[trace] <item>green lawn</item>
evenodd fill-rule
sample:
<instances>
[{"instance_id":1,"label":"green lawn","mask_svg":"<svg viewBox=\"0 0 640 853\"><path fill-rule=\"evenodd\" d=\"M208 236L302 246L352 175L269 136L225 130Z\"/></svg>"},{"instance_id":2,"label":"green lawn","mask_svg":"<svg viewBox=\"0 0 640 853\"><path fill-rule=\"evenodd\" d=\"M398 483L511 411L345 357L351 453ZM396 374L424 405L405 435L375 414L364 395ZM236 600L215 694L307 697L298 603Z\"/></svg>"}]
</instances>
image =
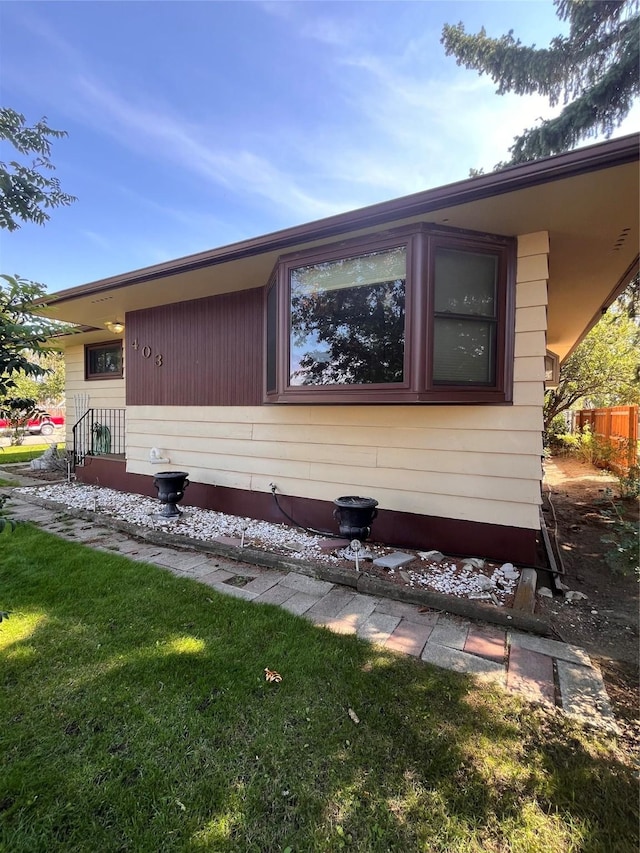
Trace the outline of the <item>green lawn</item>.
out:
<instances>
[{"instance_id":1,"label":"green lawn","mask_svg":"<svg viewBox=\"0 0 640 853\"><path fill-rule=\"evenodd\" d=\"M545 851L624 852L637 850L637 793L632 770L614 742L584 732L561 717L534 710L500 692L477 688L469 679L379 650L353 637L335 636L279 609L219 596L207 587L148 566L63 541L25 524L0 537L0 609L11 613L0 625L0 726L2 749L0 780L0 849L4 851L91 851L239 851L305 853L309 851ZM279 671L282 683L265 682L264 667Z\"/></svg>"},{"instance_id":2,"label":"green lawn","mask_svg":"<svg viewBox=\"0 0 640 853\"><path fill-rule=\"evenodd\" d=\"M28 462L38 457L52 445L43 443L42 445L33 445L14 447L0 447L0 465L23 462ZM64 442L57 445L59 450L64 450Z\"/></svg>"}]
</instances>

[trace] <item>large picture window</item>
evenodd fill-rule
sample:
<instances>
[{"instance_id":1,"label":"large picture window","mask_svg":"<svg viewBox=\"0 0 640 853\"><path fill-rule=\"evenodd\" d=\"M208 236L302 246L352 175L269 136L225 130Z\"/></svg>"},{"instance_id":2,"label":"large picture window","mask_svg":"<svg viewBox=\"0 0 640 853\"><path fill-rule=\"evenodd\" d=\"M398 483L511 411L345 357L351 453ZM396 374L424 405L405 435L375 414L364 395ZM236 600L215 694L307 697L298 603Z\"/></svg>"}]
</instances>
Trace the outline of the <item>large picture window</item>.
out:
<instances>
[{"instance_id":1,"label":"large picture window","mask_svg":"<svg viewBox=\"0 0 640 853\"><path fill-rule=\"evenodd\" d=\"M401 247L363 255L299 267L291 271L290 292L289 382L291 386L312 386L372 384L403 382L404 372L406 249Z\"/></svg>"},{"instance_id":2,"label":"large picture window","mask_svg":"<svg viewBox=\"0 0 640 853\"><path fill-rule=\"evenodd\" d=\"M511 398L513 348L515 255L513 240L419 225L362 241L281 258L266 297L266 400L272 402L509 402Z\"/></svg>"},{"instance_id":3,"label":"large picture window","mask_svg":"<svg viewBox=\"0 0 640 853\"><path fill-rule=\"evenodd\" d=\"M107 343L93 344L85 346L85 376L86 380L101 379L109 379L122 378L123 374L122 345L121 341Z\"/></svg>"}]
</instances>

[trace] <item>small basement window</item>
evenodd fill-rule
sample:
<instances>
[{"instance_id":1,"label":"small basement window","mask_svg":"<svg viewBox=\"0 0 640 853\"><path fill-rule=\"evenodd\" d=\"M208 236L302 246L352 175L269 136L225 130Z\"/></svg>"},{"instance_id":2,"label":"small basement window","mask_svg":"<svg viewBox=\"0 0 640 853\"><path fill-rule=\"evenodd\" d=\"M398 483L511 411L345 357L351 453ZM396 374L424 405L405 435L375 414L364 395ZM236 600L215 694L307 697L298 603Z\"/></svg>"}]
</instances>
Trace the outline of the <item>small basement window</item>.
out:
<instances>
[{"instance_id":1,"label":"small basement window","mask_svg":"<svg viewBox=\"0 0 640 853\"><path fill-rule=\"evenodd\" d=\"M266 401L287 403L490 402L511 402L514 327L515 245L511 239L425 226L416 226L361 240L281 258L266 296Z\"/></svg>"},{"instance_id":2,"label":"small basement window","mask_svg":"<svg viewBox=\"0 0 640 853\"><path fill-rule=\"evenodd\" d=\"M85 380L91 380L114 379L123 377L123 368L122 345L121 341L113 342L85 345Z\"/></svg>"}]
</instances>

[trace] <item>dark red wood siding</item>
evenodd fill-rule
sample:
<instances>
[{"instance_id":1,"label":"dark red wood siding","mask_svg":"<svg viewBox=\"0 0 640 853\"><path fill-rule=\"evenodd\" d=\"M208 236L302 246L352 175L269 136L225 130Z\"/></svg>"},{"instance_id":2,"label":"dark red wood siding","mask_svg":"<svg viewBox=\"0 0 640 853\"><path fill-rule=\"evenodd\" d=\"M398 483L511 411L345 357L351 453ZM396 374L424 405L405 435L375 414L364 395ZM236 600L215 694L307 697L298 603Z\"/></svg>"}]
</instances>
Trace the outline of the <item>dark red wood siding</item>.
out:
<instances>
[{"instance_id":1,"label":"dark red wood siding","mask_svg":"<svg viewBox=\"0 0 640 853\"><path fill-rule=\"evenodd\" d=\"M126 313L126 405L225 406L262 404L263 394L263 287Z\"/></svg>"}]
</instances>

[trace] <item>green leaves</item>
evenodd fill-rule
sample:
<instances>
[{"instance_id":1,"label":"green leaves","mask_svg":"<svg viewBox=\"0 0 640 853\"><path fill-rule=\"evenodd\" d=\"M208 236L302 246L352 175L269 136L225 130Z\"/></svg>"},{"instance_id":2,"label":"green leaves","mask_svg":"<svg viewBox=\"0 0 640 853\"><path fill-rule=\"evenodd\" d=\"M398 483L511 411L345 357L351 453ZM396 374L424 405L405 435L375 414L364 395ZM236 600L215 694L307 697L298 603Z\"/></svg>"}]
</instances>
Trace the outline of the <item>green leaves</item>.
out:
<instances>
[{"instance_id":1,"label":"green leaves","mask_svg":"<svg viewBox=\"0 0 640 853\"><path fill-rule=\"evenodd\" d=\"M640 341L640 327L628 316L623 294L622 301L612 307L561 366L559 387L546 391L544 409L546 430L556 415L572 407L585 397L594 406L630 405L640 402L640 383L637 376L637 370L640 358L638 345Z\"/></svg>"},{"instance_id":2,"label":"green leaves","mask_svg":"<svg viewBox=\"0 0 640 853\"><path fill-rule=\"evenodd\" d=\"M63 192L57 178L48 176L44 170L55 169L50 160L51 140L66 137L66 132L50 128L45 117L31 127L27 126L25 117L11 108L0 108L0 142L5 140L21 155L33 155L33 159L27 163L14 160L0 163L0 227L12 231L20 227L20 222L43 224L50 218L46 210L75 202L75 197ZM18 376L38 379L49 373L49 368L28 356L42 349L46 339L61 327L31 314L28 306L45 296L44 286L16 276L0 275L0 290L0 401L11 391L15 393Z\"/></svg>"},{"instance_id":3,"label":"green leaves","mask_svg":"<svg viewBox=\"0 0 640 853\"><path fill-rule=\"evenodd\" d=\"M49 158L51 153L51 139L66 137L66 132L53 129L48 126L46 118L43 118L32 127L27 126L25 116L9 108L0 108L0 140L7 140L21 155L37 155L30 163L22 163L16 160L0 163L0 227L12 231L20 228L20 221L43 224L51 218L45 209L69 205L77 199L63 191L57 178L47 176L42 170L55 170Z\"/></svg>"},{"instance_id":4,"label":"green leaves","mask_svg":"<svg viewBox=\"0 0 640 853\"><path fill-rule=\"evenodd\" d=\"M51 334L52 326L48 321L30 314L27 309L28 303L44 295L45 290L42 285L13 276L0 275L0 401L16 384L15 375L21 371L26 375L36 377L44 375L48 370L29 359L29 354L40 349L44 345L47 334Z\"/></svg>"}]
</instances>

